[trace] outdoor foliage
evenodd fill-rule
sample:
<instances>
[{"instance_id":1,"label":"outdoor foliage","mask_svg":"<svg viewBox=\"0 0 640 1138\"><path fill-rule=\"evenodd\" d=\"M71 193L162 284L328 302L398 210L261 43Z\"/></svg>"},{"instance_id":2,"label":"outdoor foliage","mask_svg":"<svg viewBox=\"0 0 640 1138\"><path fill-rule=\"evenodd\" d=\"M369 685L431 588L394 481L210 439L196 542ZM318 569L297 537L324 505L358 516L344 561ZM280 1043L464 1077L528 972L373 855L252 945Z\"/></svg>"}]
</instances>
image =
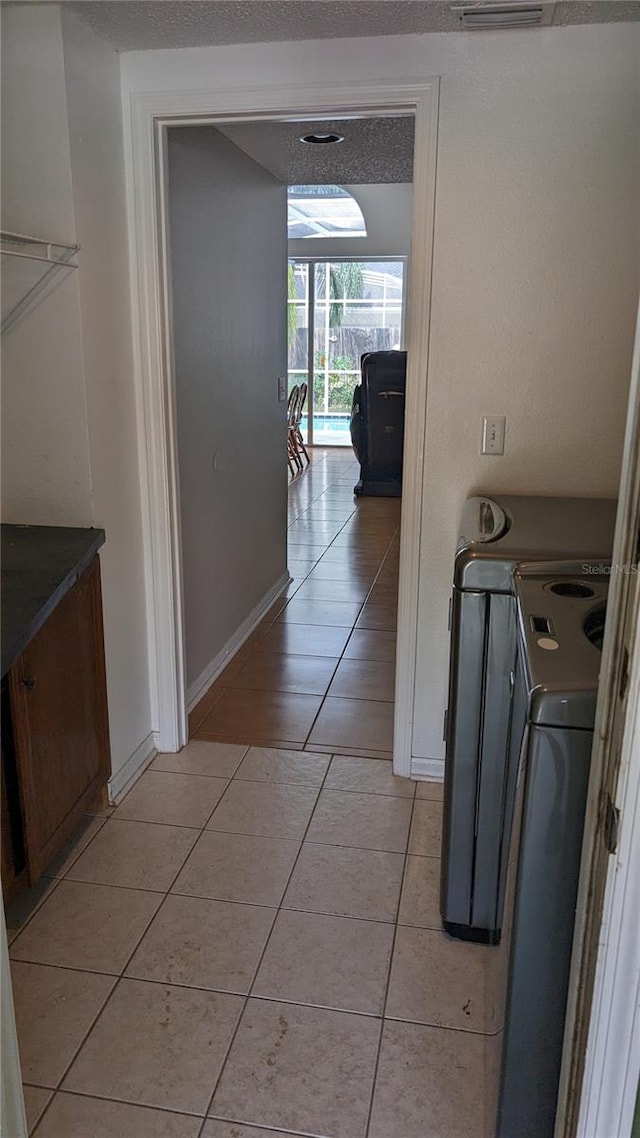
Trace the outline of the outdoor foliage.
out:
<instances>
[{"instance_id":1,"label":"outdoor foliage","mask_svg":"<svg viewBox=\"0 0 640 1138\"><path fill-rule=\"evenodd\" d=\"M348 414L351 409L354 389L359 381L360 358L366 352L392 349L400 338L399 315L396 323L383 326L370 325L365 318L361 326L354 323L359 313L358 305L351 305L345 319L343 300L359 301L365 293L364 276L367 264L350 261L315 263L315 294L319 302L329 295L328 321L331 332L327 340L323 309L315 330L314 377L314 406L316 413L322 414L325 410L325 376L327 382L328 412ZM296 306L289 304L289 356L290 384L300 381L307 368L308 354L308 328L296 327ZM289 267L289 296L292 300L296 295L296 281L293 265Z\"/></svg>"},{"instance_id":2,"label":"outdoor foliage","mask_svg":"<svg viewBox=\"0 0 640 1138\"><path fill-rule=\"evenodd\" d=\"M345 371L354 370L357 366L356 361L348 356L335 356L331 362L332 369L328 374L328 411L333 412L349 412L351 408L354 389L358 381L358 376L350 374L344 374ZM323 370L314 372L314 406L316 410L321 412L324 408L324 392L325 374ZM317 369L324 368L325 364L325 354L317 351L315 363Z\"/></svg>"},{"instance_id":3,"label":"outdoor foliage","mask_svg":"<svg viewBox=\"0 0 640 1138\"><path fill-rule=\"evenodd\" d=\"M364 285L363 272L363 264L355 262L346 261L335 264L329 263L329 295L332 300L357 299L362 298ZM330 303L329 308L329 326L335 328L340 326L343 316L343 305L339 303ZM317 265L316 292L318 297L322 296L325 290L327 265L323 263Z\"/></svg>"}]
</instances>

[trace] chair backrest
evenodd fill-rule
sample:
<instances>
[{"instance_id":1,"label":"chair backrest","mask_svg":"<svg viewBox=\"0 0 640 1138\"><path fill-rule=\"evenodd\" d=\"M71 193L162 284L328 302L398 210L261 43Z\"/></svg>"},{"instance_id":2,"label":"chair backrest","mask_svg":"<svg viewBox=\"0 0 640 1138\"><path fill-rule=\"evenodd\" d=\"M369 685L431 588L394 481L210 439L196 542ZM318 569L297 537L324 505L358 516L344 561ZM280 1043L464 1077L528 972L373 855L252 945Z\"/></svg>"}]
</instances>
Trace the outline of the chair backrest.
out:
<instances>
[{"instance_id":1,"label":"chair backrest","mask_svg":"<svg viewBox=\"0 0 640 1138\"><path fill-rule=\"evenodd\" d=\"M302 382L299 386L299 396L297 405L295 409L295 417L294 424L297 428L301 421L302 416L306 399L308 386L306 382Z\"/></svg>"},{"instance_id":2,"label":"chair backrest","mask_svg":"<svg viewBox=\"0 0 640 1138\"><path fill-rule=\"evenodd\" d=\"M300 396L300 388L297 384L292 387L288 397L287 406L287 419L289 427L295 427L296 423L296 417Z\"/></svg>"}]
</instances>

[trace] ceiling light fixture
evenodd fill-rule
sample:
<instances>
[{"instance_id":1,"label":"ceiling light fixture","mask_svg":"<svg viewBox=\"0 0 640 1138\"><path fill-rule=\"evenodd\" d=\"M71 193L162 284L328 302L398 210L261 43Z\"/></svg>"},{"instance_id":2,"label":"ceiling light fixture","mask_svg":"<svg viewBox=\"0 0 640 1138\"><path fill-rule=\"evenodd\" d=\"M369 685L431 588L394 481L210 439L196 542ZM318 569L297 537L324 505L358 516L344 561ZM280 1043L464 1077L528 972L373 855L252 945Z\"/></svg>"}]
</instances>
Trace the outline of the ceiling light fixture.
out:
<instances>
[{"instance_id":1,"label":"ceiling light fixture","mask_svg":"<svg viewBox=\"0 0 640 1138\"><path fill-rule=\"evenodd\" d=\"M323 145L328 145L340 143L344 141L344 136L336 133L311 133L299 137L299 141L304 144Z\"/></svg>"},{"instance_id":2,"label":"ceiling light fixture","mask_svg":"<svg viewBox=\"0 0 640 1138\"><path fill-rule=\"evenodd\" d=\"M522 4L515 3L493 4L482 3L451 6L451 11L457 13L463 28L468 30L521 28L536 27L549 23L554 8L543 0L538 2Z\"/></svg>"}]
</instances>

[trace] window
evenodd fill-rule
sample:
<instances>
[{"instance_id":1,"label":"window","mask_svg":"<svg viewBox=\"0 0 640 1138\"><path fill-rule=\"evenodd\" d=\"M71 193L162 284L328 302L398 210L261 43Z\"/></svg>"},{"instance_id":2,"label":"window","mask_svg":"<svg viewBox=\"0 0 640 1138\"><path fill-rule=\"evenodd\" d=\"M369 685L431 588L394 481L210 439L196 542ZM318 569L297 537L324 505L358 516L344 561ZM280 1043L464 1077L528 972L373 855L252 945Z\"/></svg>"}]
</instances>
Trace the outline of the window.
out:
<instances>
[{"instance_id":1,"label":"window","mask_svg":"<svg viewBox=\"0 0 640 1138\"><path fill-rule=\"evenodd\" d=\"M307 442L327 445L350 445L349 420L354 388L360 381L360 356L366 352L401 348L403 339L404 259L359 262L343 260L324 262L293 260L289 262L289 387L304 380L309 388L302 428Z\"/></svg>"},{"instance_id":2,"label":"window","mask_svg":"<svg viewBox=\"0 0 640 1138\"><path fill-rule=\"evenodd\" d=\"M319 186L289 186L288 191L288 235L289 239L336 237L350 238L368 236L362 212L357 202L349 192L337 185Z\"/></svg>"}]
</instances>

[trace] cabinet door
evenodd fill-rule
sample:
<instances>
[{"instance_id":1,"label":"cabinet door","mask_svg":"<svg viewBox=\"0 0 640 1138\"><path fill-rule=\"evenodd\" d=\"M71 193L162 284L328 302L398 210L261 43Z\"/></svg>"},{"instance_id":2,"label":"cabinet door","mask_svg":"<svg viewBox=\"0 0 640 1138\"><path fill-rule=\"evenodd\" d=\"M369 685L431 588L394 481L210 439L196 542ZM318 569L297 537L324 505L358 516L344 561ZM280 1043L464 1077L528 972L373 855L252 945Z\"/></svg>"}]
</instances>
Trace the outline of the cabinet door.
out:
<instances>
[{"instance_id":1,"label":"cabinet door","mask_svg":"<svg viewBox=\"0 0 640 1138\"><path fill-rule=\"evenodd\" d=\"M11 671L11 689L18 768L23 802L25 843L30 882L34 882L64 842L88 804L108 778L110 764L102 624L99 562L98 557L61 601Z\"/></svg>"}]
</instances>

